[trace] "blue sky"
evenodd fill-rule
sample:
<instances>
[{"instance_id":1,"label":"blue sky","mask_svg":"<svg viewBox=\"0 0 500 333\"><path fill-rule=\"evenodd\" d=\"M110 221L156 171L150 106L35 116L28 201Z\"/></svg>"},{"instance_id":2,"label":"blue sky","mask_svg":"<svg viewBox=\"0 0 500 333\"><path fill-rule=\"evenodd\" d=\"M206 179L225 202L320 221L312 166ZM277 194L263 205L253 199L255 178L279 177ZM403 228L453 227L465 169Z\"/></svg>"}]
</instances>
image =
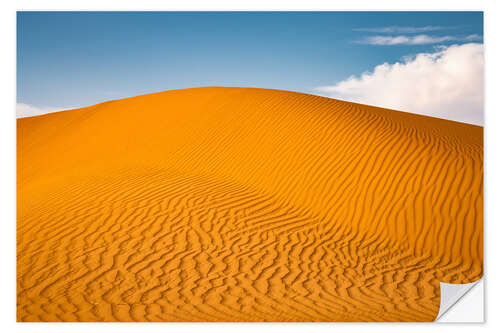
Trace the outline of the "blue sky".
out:
<instances>
[{"instance_id":1,"label":"blue sky","mask_svg":"<svg viewBox=\"0 0 500 333\"><path fill-rule=\"evenodd\" d=\"M317 87L331 86L354 75L358 76L386 62L390 64L403 61L404 57L435 51L438 47L469 43L482 43L483 29L483 16L480 12L221 12L17 12L17 102L40 108L65 108L90 105L104 101L171 89L205 86L242 86L281 89L318 94Z\"/></svg>"}]
</instances>

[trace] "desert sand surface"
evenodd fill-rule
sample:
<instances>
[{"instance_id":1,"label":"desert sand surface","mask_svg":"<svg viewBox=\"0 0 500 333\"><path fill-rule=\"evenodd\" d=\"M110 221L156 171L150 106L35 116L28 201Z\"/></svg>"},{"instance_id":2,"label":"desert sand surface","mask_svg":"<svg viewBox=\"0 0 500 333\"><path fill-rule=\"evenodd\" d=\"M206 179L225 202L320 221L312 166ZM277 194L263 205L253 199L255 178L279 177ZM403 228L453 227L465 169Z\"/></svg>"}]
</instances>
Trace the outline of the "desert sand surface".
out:
<instances>
[{"instance_id":1,"label":"desert sand surface","mask_svg":"<svg viewBox=\"0 0 500 333\"><path fill-rule=\"evenodd\" d=\"M168 91L108 102L85 108L17 120L17 321L433 321L440 310L440 283L471 283L483 275L483 127L287 91L246 88L210 87Z\"/></svg>"}]
</instances>

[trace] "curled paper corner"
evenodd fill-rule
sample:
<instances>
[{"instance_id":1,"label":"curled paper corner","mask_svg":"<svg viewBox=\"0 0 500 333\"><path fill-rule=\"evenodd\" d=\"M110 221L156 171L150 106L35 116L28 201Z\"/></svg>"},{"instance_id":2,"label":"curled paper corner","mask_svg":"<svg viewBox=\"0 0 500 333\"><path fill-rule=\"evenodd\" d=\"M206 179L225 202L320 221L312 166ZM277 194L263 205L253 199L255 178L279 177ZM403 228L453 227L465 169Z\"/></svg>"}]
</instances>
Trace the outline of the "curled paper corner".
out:
<instances>
[{"instance_id":1,"label":"curled paper corner","mask_svg":"<svg viewBox=\"0 0 500 333\"><path fill-rule=\"evenodd\" d=\"M465 284L453 284L440 282L440 293L441 297L440 302L440 309L435 321L438 322L483 322L483 280L482 278L474 282ZM480 287L475 294L473 298L468 299L469 292L476 286ZM463 312L468 313L467 318L459 315ZM470 316L472 310L475 314ZM456 314L452 313L456 309Z\"/></svg>"}]
</instances>

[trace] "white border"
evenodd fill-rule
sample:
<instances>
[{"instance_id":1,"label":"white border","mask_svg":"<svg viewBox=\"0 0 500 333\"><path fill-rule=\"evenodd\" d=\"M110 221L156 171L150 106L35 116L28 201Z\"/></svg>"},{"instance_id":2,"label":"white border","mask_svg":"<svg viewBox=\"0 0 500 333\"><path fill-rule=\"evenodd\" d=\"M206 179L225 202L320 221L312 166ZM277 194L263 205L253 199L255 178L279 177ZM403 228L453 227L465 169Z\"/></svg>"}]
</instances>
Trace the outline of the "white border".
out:
<instances>
[{"instance_id":1,"label":"white border","mask_svg":"<svg viewBox=\"0 0 500 333\"><path fill-rule=\"evenodd\" d=\"M25 0L14 1L4 0L0 6L1 41L5 44L0 53L1 61L2 84L0 88L2 99L0 130L2 150L1 174L3 178L1 182L2 225L2 271L0 285L2 289L2 301L0 310L2 331L7 332L22 331L79 332L116 330L120 332L136 331L137 329L161 331L172 330L186 331L241 332L269 331L282 330L301 332L307 329L332 332L339 330L353 331L370 329L370 333L391 331L418 332L424 330L447 330L473 332L480 328L491 330L500 328L499 304L500 295L499 290L500 280L496 254L500 253L498 241L489 239L500 234L500 216L494 208L499 206L500 194L500 163L499 152L500 140L499 69L500 55L498 42L500 29L500 18L497 1L469 1L458 0L452 1L420 0L416 1L380 0L375 1L363 0L352 0L340 2L307 0L307 1L288 0L282 1L260 0L235 2L230 0L192 1L158 1L138 0L105 1L93 0L79 1L47 0L42 2ZM485 10L485 16L486 99L485 128L486 137L485 146L485 192L486 196L485 209L485 273L487 281L492 281L486 284L486 324L410 324L398 323L377 324L373 323L361 324L337 323L303 324L206 324L149 324L99 323L79 324L32 324L15 322L15 214L16 210L15 193L15 84L16 75L15 58L16 53L15 10L364 10L368 11L373 10Z\"/></svg>"}]
</instances>

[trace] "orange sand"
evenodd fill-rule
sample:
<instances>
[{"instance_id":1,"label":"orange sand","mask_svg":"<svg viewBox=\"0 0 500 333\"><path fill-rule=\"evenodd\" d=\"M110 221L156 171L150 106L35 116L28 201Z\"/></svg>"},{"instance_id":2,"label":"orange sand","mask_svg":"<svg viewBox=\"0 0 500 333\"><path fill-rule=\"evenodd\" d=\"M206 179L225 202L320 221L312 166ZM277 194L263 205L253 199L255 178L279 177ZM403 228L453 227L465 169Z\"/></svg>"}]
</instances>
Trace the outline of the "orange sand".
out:
<instances>
[{"instance_id":1,"label":"orange sand","mask_svg":"<svg viewBox=\"0 0 500 333\"><path fill-rule=\"evenodd\" d=\"M479 279L483 273L483 148L481 127L292 92L243 88L200 88L164 92L103 103L91 107L18 120L17 320L23 321L434 321L440 305L439 282L466 283Z\"/></svg>"}]
</instances>

